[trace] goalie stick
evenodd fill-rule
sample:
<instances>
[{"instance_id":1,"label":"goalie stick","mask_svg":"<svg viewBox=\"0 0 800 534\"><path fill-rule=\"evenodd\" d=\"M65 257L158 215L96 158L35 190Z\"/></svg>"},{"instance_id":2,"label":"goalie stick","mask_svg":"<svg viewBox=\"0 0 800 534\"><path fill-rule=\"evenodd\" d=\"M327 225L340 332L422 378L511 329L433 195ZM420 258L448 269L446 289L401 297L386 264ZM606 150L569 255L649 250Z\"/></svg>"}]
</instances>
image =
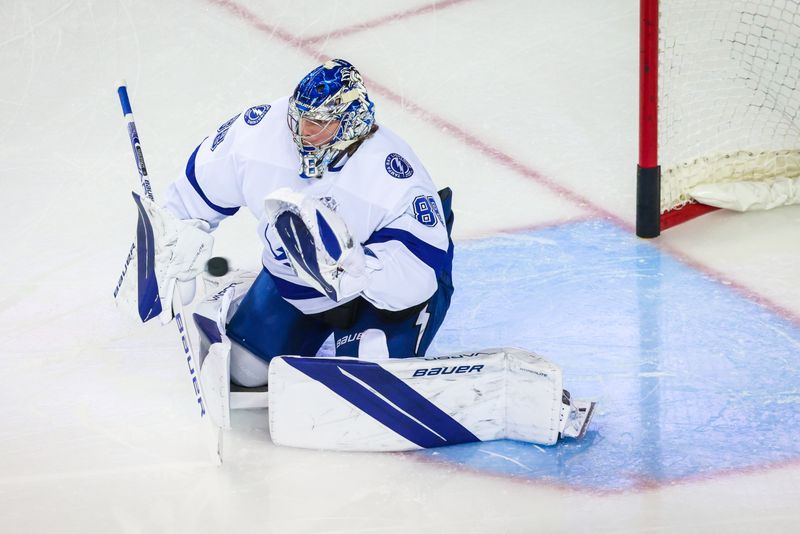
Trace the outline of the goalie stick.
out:
<instances>
[{"instance_id":1,"label":"goalie stick","mask_svg":"<svg viewBox=\"0 0 800 534\"><path fill-rule=\"evenodd\" d=\"M139 139L127 91L126 83L122 81L119 85L117 90L125 119L132 149L143 193L149 200L154 201L152 190ZM117 299L131 263L136 254L136 242L135 239L132 243L123 268L113 294L115 299ZM148 308L140 306L140 316L143 322L161 312L161 307L157 298ZM141 227L136 229L141 232Z\"/></svg>"},{"instance_id":2,"label":"goalie stick","mask_svg":"<svg viewBox=\"0 0 800 534\"><path fill-rule=\"evenodd\" d=\"M115 300L134 256L138 258L139 286L139 294L150 296L146 300L139 299L139 315L143 322L162 313L152 264L153 260L152 245L146 246L152 239L152 230L147 228L146 217L140 215L137 225L137 238L131 246L125 265L114 292ZM216 465L222 464L222 449L223 429L209 417L200 381L200 363L193 348L184 314L181 292L175 290L172 297L172 313L180 336L182 352L186 359L195 399L199 407L203 426L212 436L209 445L209 451ZM119 84L117 91L125 120L143 193L149 200L154 201L153 195L131 106L127 91L127 86L124 81ZM144 249L140 246L137 254L137 243L145 243ZM141 211L141 204L137 199L137 205Z\"/></svg>"}]
</instances>

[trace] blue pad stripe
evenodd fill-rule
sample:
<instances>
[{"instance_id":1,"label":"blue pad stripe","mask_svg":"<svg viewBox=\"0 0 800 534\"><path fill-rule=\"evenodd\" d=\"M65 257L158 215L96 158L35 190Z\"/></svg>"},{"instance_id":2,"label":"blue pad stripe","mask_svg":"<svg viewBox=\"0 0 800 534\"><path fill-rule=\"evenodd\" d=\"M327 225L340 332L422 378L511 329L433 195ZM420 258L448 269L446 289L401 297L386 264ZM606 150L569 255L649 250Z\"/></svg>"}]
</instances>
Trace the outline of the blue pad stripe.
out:
<instances>
[{"instance_id":1,"label":"blue pad stripe","mask_svg":"<svg viewBox=\"0 0 800 534\"><path fill-rule=\"evenodd\" d=\"M222 340L222 334L214 321L204 316L194 313L193 316L194 321L200 333L205 336L209 343L220 343Z\"/></svg>"},{"instance_id":2,"label":"blue pad stripe","mask_svg":"<svg viewBox=\"0 0 800 534\"><path fill-rule=\"evenodd\" d=\"M423 448L479 441L475 435L411 387L376 363L362 361L319 358L283 358L288 364L321 383L346 400L401 436ZM343 371L354 376L376 391L380 396L345 375Z\"/></svg>"},{"instance_id":3,"label":"blue pad stripe","mask_svg":"<svg viewBox=\"0 0 800 534\"><path fill-rule=\"evenodd\" d=\"M154 269L155 264L154 237L152 226L138 194L132 193L133 197L138 209L137 238L136 236L138 284L138 312L142 321L146 322L161 313L162 307L159 298L157 282Z\"/></svg>"}]
</instances>

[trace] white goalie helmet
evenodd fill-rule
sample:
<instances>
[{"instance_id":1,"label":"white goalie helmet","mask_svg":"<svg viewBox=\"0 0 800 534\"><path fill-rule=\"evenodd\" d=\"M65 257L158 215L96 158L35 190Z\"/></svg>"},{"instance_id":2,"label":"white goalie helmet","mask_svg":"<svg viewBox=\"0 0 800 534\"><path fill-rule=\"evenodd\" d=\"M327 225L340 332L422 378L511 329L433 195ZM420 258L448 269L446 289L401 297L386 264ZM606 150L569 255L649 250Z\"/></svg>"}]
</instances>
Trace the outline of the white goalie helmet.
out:
<instances>
[{"instance_id":1,"label":"white goalie helmet","mask_svg":"<svg viewBox=\"0 0 800 534\"><path fill-rule=\"evenodd\" d=\"M306 178L320 178L331 163L349 146L369 134L375 121L374 105L369 98L361 76L353 65L343 59L333 59L309 72L299 83L289 101L287 121L302 160L300 176ZM308 134L304 135L301 126L302 121L312 121L317 131L329 132L323 142L315 142Z\"/></svg>"}]
</instances>

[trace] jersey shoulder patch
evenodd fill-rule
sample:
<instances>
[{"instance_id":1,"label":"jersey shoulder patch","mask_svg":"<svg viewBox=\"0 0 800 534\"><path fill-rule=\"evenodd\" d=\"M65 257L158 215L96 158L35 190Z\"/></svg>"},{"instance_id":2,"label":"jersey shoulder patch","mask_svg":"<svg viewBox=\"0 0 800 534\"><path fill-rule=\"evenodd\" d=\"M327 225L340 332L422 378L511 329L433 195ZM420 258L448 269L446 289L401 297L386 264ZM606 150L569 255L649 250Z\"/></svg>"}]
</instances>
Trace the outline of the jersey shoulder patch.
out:
<instances>
[{"instance_id":1,"label":"jersey shoulder patch","mask_svg":"<svg viewBox=\"0 0 800 534\"><path fill-rule=\"evenodd\" d=\"M271 105L260 105L249 108L245 111L244 116L244 120L248 125L252 126L257 125L271 108Z\"/></svg>"},{"instance_id":2,"label":"jersey shoulder patch","mask_svg":"<svg viewBox=\"0 0 800 534\"><path fill-rule=\"evenodd\" d=\"M407 160L397 153L390 153L386 158L384 164L386 171L395 178L400 179L409 179L414 173L414 169Z\"/></svg>"}]
</instances>

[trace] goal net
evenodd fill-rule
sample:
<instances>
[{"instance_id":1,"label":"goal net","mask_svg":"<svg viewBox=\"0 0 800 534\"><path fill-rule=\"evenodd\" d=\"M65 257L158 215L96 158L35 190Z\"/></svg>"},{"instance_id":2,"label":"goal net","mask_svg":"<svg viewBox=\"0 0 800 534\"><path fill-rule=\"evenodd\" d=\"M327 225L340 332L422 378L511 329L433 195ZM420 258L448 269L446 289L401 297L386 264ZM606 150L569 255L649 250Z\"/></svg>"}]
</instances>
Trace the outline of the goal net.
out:
<instances>
[{"instance_id":1,"label":"goal net","mask_svg":"<svg viewBox=\"0 0 800 534\"><path fill-rule=\"evenodd\" d=\"M679 222L704 210L687 210L688 217L675 216L688 204L696 202L735 210L762 209L800 202L800 36L800 0L661 0L642 0L643 15L657 2L657 129L655 152L661 176L659 208L663 230L665 217Z\"/></svg>"}]
</instances>

